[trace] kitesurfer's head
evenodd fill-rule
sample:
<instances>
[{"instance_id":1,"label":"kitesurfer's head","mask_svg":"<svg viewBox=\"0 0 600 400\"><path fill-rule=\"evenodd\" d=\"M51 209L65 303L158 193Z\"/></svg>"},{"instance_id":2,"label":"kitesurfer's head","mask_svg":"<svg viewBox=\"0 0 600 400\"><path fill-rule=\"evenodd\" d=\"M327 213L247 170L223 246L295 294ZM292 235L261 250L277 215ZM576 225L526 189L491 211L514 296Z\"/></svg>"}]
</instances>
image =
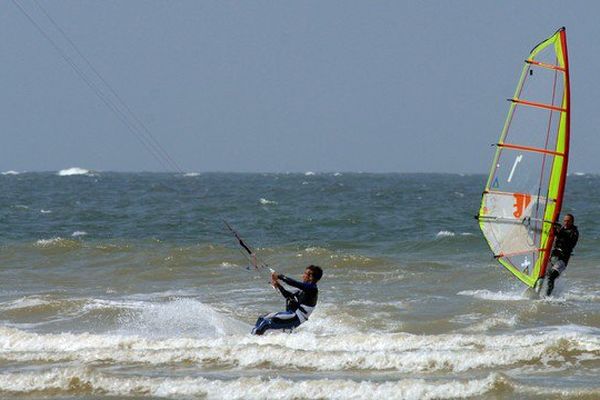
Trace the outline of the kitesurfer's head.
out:
<instances>
[{"instance_id":1,"label":"kitesurfer's head","mask_svg":"<svg viewBox=\"0 0 600 400\"><path fill-rule=\"evenodd\" d=\"M323 273L322 269L318 266L314 265L309 265L305 270L303 274L303 281L306 282L317 283L321 278Z\"/></svg>"},{"instance_id":2,"label":"kitesurfer's head","mask_svg":"<svg viewBox=\"0 0 600 400\"><path fill-rule=\"evenodd\" d=\"M565 215L563 219L563 226L567 228L569 228L573 226L574 222L574 216L571 214L569 213Z\"/></svg>"}]
</instances>

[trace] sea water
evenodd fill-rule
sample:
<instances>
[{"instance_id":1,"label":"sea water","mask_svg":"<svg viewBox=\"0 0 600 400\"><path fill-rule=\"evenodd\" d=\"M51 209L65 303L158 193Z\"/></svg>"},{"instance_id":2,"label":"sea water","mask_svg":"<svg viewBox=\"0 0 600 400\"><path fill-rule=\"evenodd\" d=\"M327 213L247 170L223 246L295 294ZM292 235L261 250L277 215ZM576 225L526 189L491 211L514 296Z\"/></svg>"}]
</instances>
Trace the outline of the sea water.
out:
<instances>
[{"instance_id":1,"label":"sea water","mask_svg":"<svg viewBox=\"0 0 600 400\"><path fill-rule=\"evenodd\" d=\"M170 399L497 399L600 398L600 324L599 175L569 175L564 210L575 214L581 240L552 298L532 299L523 286L494 261L475 220L485 179L484 175L316 173L285 174L167 173L112 173L73 168L59 172L25 173L10 171L0 176L0 398L53 399L165 398ZM253 269L222 222L231 223L273 269L297 279L308 264L319 264L324 270L318 306L309 321L291 333L269 333L261 337L248 334L258 315L283 309L283 298L270 287L268 272Z\"/></svg>"}]
</instances>

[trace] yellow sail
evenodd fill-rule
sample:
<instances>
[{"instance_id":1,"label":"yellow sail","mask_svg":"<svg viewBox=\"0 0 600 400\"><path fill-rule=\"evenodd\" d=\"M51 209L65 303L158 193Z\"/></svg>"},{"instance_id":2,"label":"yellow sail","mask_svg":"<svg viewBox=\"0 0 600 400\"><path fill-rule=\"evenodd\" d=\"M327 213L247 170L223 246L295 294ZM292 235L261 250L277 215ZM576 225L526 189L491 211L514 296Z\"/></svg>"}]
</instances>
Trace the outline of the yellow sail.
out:
<instances>
[{"instance_id":1,"label":"yellow sail","mask_svg":"<svg viewBox=\"0 0 600 400\"><path fill-rule=\"evenodd\" d=\"M544 276L554 238L553 225L558 219L562 204L568 162L570 115L569 71L565 28L561 28L553 35L539 44L531 51L524 64L519 82L512 98L505 124L498 142L490 173L483 194L478 217L480 228L496 259L515 276L528 286L533 287Z\"/></svg>"}]
</instances>

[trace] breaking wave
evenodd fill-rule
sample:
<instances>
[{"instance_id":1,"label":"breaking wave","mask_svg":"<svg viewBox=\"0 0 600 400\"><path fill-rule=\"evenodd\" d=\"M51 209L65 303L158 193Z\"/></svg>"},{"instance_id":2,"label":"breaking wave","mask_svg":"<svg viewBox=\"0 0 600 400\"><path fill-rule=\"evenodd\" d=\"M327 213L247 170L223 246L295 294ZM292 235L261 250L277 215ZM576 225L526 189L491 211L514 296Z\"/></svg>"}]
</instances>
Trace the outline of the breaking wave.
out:
<instances>
[{"instance_id":1,"label":"breaking wave","mask_svg":"<svg viewBox=\"0 0 600 400\"><path fill-rule=\"evenodd\" d=\"M51 368L41 373L24 372L0 374L0 392L11 393L49 392L53 393L84 394L98 394L114 396L152 396L169 398L200 397L211 399L272 399L275 392L277 399L285 400L290 399L394 399L417 400L463 398L484 394L492 390L504 380L499 374L493 374L477 379L460 379L439 381L422 379L403 379L394 381L378 382L365 381L359 382L348 379L314 379L302 381L280 378L243 377L227 380L198 377L166 378L142 377L131 375L117 376L79 367Z\"/></svg>"},{"instance_id":2,"label":"breaking wave","mask_svg":"<svg viewBox=\"0 0 600 400\"><path fill-rule=\"evenodd\" d=\"M231 326L220 329L222 315L204 316L203 323L214 324L205 337L176 336L184 328L168 331L169 327L192 314L166 317L161 316L171 305L163 308L142 313L142 325L127 324L132 331L153 332L157 329L172 335L168 337L155 337L118 333L95 334L79 333L38 334L12 328L0 328L0 360L16 362L68 362L91 363L100 359L109 363L159 365L192 364L202 368L264 368L318 371L392 371L404 373L462 372L522 366L533 363L548 365L567 362L577 366L581 362L600 359L600 337L595 333L580 327L562 326L542 332L526 331L492 336L479 334L414 335L405 333L381 334L342 333L316 336L312 332L300 330L293 334L275 333L257 337L247 334L247 325L234 320L227 321Z\"/></svg>"}]
</instances>

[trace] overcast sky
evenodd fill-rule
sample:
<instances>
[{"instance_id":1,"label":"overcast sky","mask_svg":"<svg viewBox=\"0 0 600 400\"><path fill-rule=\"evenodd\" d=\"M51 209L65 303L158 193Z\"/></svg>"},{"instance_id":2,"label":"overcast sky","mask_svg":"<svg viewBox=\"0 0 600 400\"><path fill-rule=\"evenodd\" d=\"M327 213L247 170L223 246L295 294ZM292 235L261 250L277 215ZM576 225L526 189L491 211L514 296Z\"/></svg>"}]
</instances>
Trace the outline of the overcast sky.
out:
<instances>
[{"instance_id":1,"label":"overcast sky","mask_svg":"<svg viewBox=\"0 0 600 400\"><path fill-rule=\"evenodd\" d=\"M600 147L600 1L189 1L38 1L182 169L188 171L331 171L487 173L493 153L490 143L497 142L523 61L533 46L566 25L571 69L572 115L571 172L600 172L597 152ZM0 1L0 130L0 170L52 171L74 166L105 171L161 171L165 169L115 113L111 111L11 0ZM87 67L33 0L15 0L86 75Z\"/></svg>"}]
</instances>

